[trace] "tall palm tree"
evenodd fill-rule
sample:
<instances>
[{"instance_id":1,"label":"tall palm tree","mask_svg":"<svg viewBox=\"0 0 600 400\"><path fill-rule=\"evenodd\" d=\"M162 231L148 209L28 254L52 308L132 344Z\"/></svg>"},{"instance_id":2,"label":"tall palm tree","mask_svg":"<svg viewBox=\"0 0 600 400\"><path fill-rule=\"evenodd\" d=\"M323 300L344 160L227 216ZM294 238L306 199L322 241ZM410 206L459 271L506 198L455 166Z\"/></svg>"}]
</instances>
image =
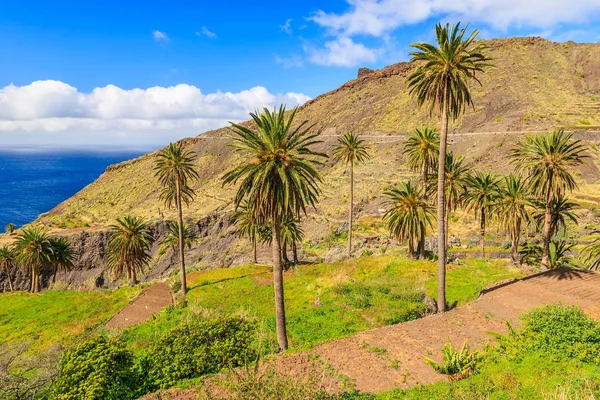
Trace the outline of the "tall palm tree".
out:
<instances>
[{"instance_id":1,"label":"tall palm tree","mask_svg":"<svg viewBox=\"0 0 600 400\"><path fill-rule=\"evenodd\" d=\"M176 249L180 245L179 234L179 226L177 222L172 221L168 221L168 230L167 234L163 237L160 243L162 250L172 249ZM191 228L188 224L184 224L183 231L183 244L184 248L191 249L194 243L198 242L198 235Z\"/></svg>"},{"instance_id":2,"label":"tall palm tree","mask_svg":"<svg viewBox=\"0 0 600 400\"><path fill-rule=\"evenodd\" d=\"M12 248L5 246L0 246L0 269L3 269L6 273L10 291L13 293L14 289L11 276L12 270L15 264L15 254Z\"/></svg>"},{"instance_id":3,"label":"tall palm tree","mask_svg":"<svg viewBox=\"0 0 600 400\"><path fill-rule=\"evenodd\" d=\"M485 244L486 220L491 217L497 207L497 203L500 197L500 183L501 179L495 173L476 171L469 175L466 180L466 190L463 195L463 202L467 212L473 212L476 219L480 220L480 245L481 257L485 258Z\"/></svg>"},{"instance_id":4,"label":"tall palm tree","mask_svg":"<svg viewBox=\"0 0 600 400\"><path fill-rule=\"evenodd\" d=\"M170 143L168 147L158 152L154 165L155 174L163 188L161 196L167 208L169 208L174 204L177 211L179 235L179 254L181 281L181 289L184 296L187 294L187 288L184 251L184 225L182 211L182 202L188 204L192 201L195 194L190 185L191 181L196 180L200 177L194 167L195 152L187 149L180 143Z\"/></svg>"},{"instance_id":5,"label":"tall palm tree","mask_svg":"<svg viewBox=\"0 0 600 400\"><path fill-rule=\"evenodd\" d=\"M476 75L485 70L490 60L484 53L486 47L481 43L474 43L479 31L473 31L465 40L466 28L461 29L460 24L443 26L439 23L436 27L436 45L425 43L414 43L410 45L417 50L409 53L411 61L418 64L408 78L409 91L416 97L419 107L427 103L431 114L437 111L441 118L440 137L440 146L438 158L438 188L437 197L438 245L438 310L442 311L446 310L445 297L446 259L445 219L445 176L444 172L447 143L448 121L449 117L455 119L465 112L466 107L473 104L469 86L471 80L480 83Z\"/></svg>"},{"instance_id":6,"label":"tall palm tree","mask_svg":"<svg viewBox=\"0 0 600 400\"><path fill-rule=\"evenodd\" d=\"M312 146L318 143L318 133L311 133L314 126L305 121L299 124L294 124L297 108L290 111L286 118L285 107L281 106L278 110L270 111L266 109L261 113L250 113L254 124L250 127L231 123L231 132L232 146L247 159L243 163L227 172L223 177L224 185L240 183L234 198L237 207L246 198L254 214L255 220L260 225L272 224L272 246L276 323L279 348L282 352L288 347L286 330L282 263L281 256L281 224L285 216L299 217L310 206L315 206L321 191L319 187L322 179L316 167L326 155L313 151Z\"/></svg>"},{"instance_id":7,"label":"tall palm tree","mask_svg":"<svg viewBox=\"0 0 600 400\"><path fill-rule=\"evenodd\" d=\"M52 254L52 250L50 237L45 229L35 226L31 226L23 229L14 242L14 250L17 255L16 260L20 268L31 277L31 286L30 291L34 293L40 291L40 275L42 270L50 266Z\"/></svg>"},{"instance_id":8,"label":"tall palm tree","mask_svg":"<svg viewBox=\"0 0 600 400\"><path fill-rule=\"evenodd\" d=\"M251 241L252 247L252 251L253 263L257 264L257 243L259 240L261 226L256 222L252 208L249 206L248 201L244 199L242 201L233 215L233 219L237 224L237 229L236 234L241 237L246 237Z\"/></svg>"},{"instance_id":9,"label":"tall palm tree","mask_svg":"<svg viewBox=\"0 0 600 400\"><path fill-rule=\"evenodd\" d=\"M400 183L399 187L392 188L384 193L387 198L386 202L387 210L383 218L393 236L400 240L407 240L409 249L409 256L424 258L424 248L419 246L426 234L427 227L432 228L432 220L434 216L433 208L425 198L422 189L408 181ZM414 250L418 248L419 252Z\"/></svg>"},{"instance_id":10,"label":"tall palm tree","mask_svg":"<svg viewBox=\"0 0 600 400\"><path fill-rule=\"evenodd\" d=\"M50 237L50 244L52 251L51 260L50 258L53 274L52 283L55 283L56 279L56 275L59 270L64 272L69 271L74 267L74 263L76 259L76 255L68 239L64 237Z\"/></svg>"},{"instance_id":11,"label":"tall palm tree","mask_svg":"<svg viewBox=\"0 0 600 400\"><path fill-rule=\"evenodd\" d=\"M458 208L463 197L463 194L465 190L466 180L469 174L469 168L464 162L464 156L460 155L455 157L452 151L446 153L445 178L445 186L446 190L445 197L446 204L444 209L445 213L445 224L444 222L445 231L446 249L448 245L449 214ZM430 182L431 190L435 195L437 192L437 172L435 175L435 182Z\"/></svg>"},{"instance_id":12,"label":"tall palm tree","mask_svg":"<svg viewBox=\"0 0 600 400\"><path fill-rule=\"evenodd\" d=\"M566 233L567 222L570 221L576 224L578 221L578 217L574 210L579 207L579 204L570 200L567 196L560 194L551 200L550 211L551 216L550 231L550 236L551 238L561 230ZM533 204L537 207L532 215L538 227L539 228L543 229L545 218L545 205L543 201L537 201Z\"/></svg>"},{"instance_id":13,"label":"tall palm tree","mask_svg":"<svg viewBox=\"0 0 600 400\"><path fill-rule=\"evenodd\" d=\"M298 264L297 244L303 240L305 234L304 231L300 225L300 220L292 216L285 216L282 221L281 237L282 241L282 248L283 246L282 254L284 258L284 261L287 261L287 248L291 248L293 253L293 260L294 264Z\"/></svg>"},{"instance_id":14,"label":"tall palm tree","mask_svg":"<svg viewBox=\"0 0 600 400\"><path fill-rule=\"evenodd\" d=\"M353 221L354 177L354 165L358 163L363 162L369 159L368 147L362 139L358 135L351 132L348 132L338 138L338 142L333 151L334 160L337 162L341 162L349 166L350 178L350 188L349 211L348 224L349 222L348 235L348 257L351 257L352 253L352 239Z\"/></svg>"},{"instance_id":15,"label":"tall palm tree","mask_svg":"<svg viewBox=\"0 0 600 400\"><path fill-rule=\"evenodd\" d=\"M585 156L585 147L581 141L572 139L572 134L561 131L552 132L548 134L539 136L535 135L527 135L512 151L512 161L516 167L517 171L525 172L533 193L544 200L545 211L544 220L544 238L541 266L544 270L549 268L548 260L551 235L552 215L552 201L558 196L574 190L578 186L571 169L583 163Z\"/></svg>"},{"instance_id":16,"label":"tall palm tree","mask_svg":"<svg viewBox=\"0 0 600 400\"><path fill-rule=\"evenodd\" d=\"M151 260L150 251L153 240L152 235L148 226L141 218L131 216L127 216L122 218L117 218L116 223L112 225L106 255L106 267L114 276L119 276L125 271L130 284L137 284L137 274L143 272Z\"/></svg>"},{"instance_id":17,"label":"tall palm tree","mask_svg":"<svg viewBox=\"0 0 600 400\"><path fill-rule=\"evenodd\" d=\"M434 127L426 126L416 129L406 141L403 146L403 153L407 158L407 163L409 168L414 171L422 173L422 183L425 193L425 197L427 197L428 178L431 171L436 169L439 155L440 138L439 133Z\"/></svg>"},{"instance_id":18,"label":"tall palm tree","mask_svg":"<svg viewBox=\"0 0 600 400\"><path fill-rule=\"evenodd\" d=\"M520 259L518 247L523 227L532 220L531 211L533 205L530 198L530 191L525 181L520 175L516 175L511 173L503 179L500 190L500 197L498 201L498 207L499 215L502 225L506 227L511 243L511 261L513 265L520 266Z\"/></svg>"}]
</instances>

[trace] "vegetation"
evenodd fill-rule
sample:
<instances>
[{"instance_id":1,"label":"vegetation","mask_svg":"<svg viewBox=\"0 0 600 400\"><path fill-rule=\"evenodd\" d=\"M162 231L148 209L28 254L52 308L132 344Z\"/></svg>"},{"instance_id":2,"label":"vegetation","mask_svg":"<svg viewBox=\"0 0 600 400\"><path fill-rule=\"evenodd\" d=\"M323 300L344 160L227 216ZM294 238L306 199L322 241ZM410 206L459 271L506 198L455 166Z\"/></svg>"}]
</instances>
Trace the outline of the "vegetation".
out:
<instances>
[{"instance_id":1,"label":"vegetation","mask_svg":"<svg viewBox=\"0 0 600 400\"><path fill-rule=\"evenodd\" d=\"M524 180L520 175L510 174L503 179L500 189L500 195L498 201L498 211L501 223L506 227L511 243L511 261L513 265L520 266L520 260L518 248L522 230L531 220L531 209L533 205L531 201L529 191Z\"/></svg>"},{"instance_id":2,"label":"vegetation","mask_svg":"<svg viewBox=\"0 0 600 400\"><path fill-rule=\"evenodd\" d=\"M595 232L595 237L592 242L585 246L582 250L581 254L583 262L587 265L589 269L597 270L600 266L600 232Z\"/></svg>"},{"instance_id":3,"label":"vegetation","mask_svg":"<svg viewBox=\"0 0 600 400\"><path fill-rule=\"evenodd\" d=\"M156 157L154 165L155 175L158 179L162 187L161 198L168 209L174 205L177 211L179 247L179 254L181 285L181 290L184 297L187 293L187 289L184 250L184 226L182 210L182 203L189 204L196 195L190 185L191 181L197 180L199 176L193 164L196 155L195 152L185 149L182 143L170 143L167 148L159 151Z\"/></svg>"},{"instance_id":4,"label":"vegetation","mask_svg":"<svg viewBox=\"0 0 600 400\"><path fill-rule=\"evenodd\" d=\"M485 244L486 220L491 217L496 210L498 201L501 195L500 190L500 186L501 178L494 173L486 172L477 171L468 175L465 181L466 189L463 194L463 204L465 205L467 212L473 212L474 216L480 221L480 257L485 259Z\"/></svg>"},{"instance_id":5,"label":"vegetation","mask_svg":"<svg viewBox=\"0 0 600 400\"><path fill-rule=\"evenodd\" d=\"M16 229L16 225L13 223L8 223L5 227L5 233L11 235Z\"/></svg>"},{"instance_id":6,"label":"vegetation","mask_svg":"<svg viewBox=\"0 0 600 400\"><path fill-rule=\"evenodd\" d=\"M238 124L232 124L232 141L236 150L246 158L245 162L231 170L223 176L224 184L236 184L240 181L234 201L237 206L246 198L252 209L255 220L262 225L270 224L272 229L273 267L277 332L280 351L286 350L288 346L287 342L283 280L281 230L282 221L287 215L298 219L301 213L306 213L307 206L315 206L320 192L319 183L323 180L315 167L319 163L318 159L326 156L313 150L312 146L318 143L318 134L311 132L313 127L305 121L292 128L297 109L292 110L286 118L283 105L279 110L271 112L265 108L262 114L250 114L256 127L252 129Z\"/></svg>"},{"instance_id":7,"label":"vegetation","mask_svg":"<svg viewBox=\"0 0 600 400\"><path fill-rule=\"evenodd\" d=\"M436 46L428 43L414 43L410 45L417 50L409 53L412 62L418 63L417 67L408 78L409 93L416 97L419 107L428 104L431 115L437 110L441 120L440 139L438 162L437 202L438 240L438 310L442 311L446 309L445 289L446 271L445 207L445 167L446 163L448 122L449 116L455 119L464 113L466 107L473 104L469 85L470 81L479 82L476 74L484 72L485 68L489 66L489 58L484 54L486 47L482 42L474 43L479 31L473 31L465 40L466 28L461 29L460 24L443 26L439 23L436 27Z\"/></svg>"},{"instance_id":8,"label":"vegetation","mask_svg":"<svg viewBox=\"0 0 600 400\"><path fill-rule=\"evenodd\" d=\"M443 363L438 363L429 358L425 358L425 362L433 367L438 373L447 375L450 381L460 380L471 375L475 370L480 357L479 353L476 351L472 352L466 340L458 352L449 340L442 349L443 359Z\"/></svg>"},{"instance_id":9,"label":"vegetation","mask_svg":"<svg viewBox=\"0 0 600 400\"><path fill-rule=\"evenodd\" d=\"M424 126L416 129L406 141L403 146L403 153L407 159L407 165L411 170L422 174L422 183L424 191L424 196L427 200L427 189L429 176L431 171L437 169L437 165L439 154L440 139L438 131L434 127Z\"/></svg>"},{"instance_id":10,"label":"vegetation","mask_svg":"<svg viewBox=\"0 0 600 400\"><path fill-rule=\"evenodd\" d=\"M9 288L12 293L14 289L11 276L13 270L15 266L15 255L13 249L7 246L0 246L0 270L4 270L7 279L9 284Z\"/></svg>"},{"instance_id":11,"label":"vegetation","mask_svg":"<svg viewBox=\"0 0 600 400\"><path fill-rule=\"evenodd\" d=\"M425 256L425 247L424 245L427 228L432 228L432 220L434 216L433 209L424 196L423 190L417 186L413 185L410 181L402 182L398 188L393 188L386 192L387 199L386 204L388 208L384 217L384 219L391 233L400 240L408 240L409 256L423 259Z\"/></svg>"},{"instance_id":12,"label":"vegetation","mask_svg":"<svg viewBox=\"0 0 600 400\"><path fill-rule=\"evenodd\" d=\"M55 283L56 279L56 275L58 271L66 272L71 270L74 266L77 257L68 239L63 237L50 237L50 246L51 250L50 263L52 267L52 283Z\"/></svg>"},{"instance_id":13,"label":"vegetation","mask_svg":"<svg viewBox=\"0 0 600 400\"><path fill-rule=\"evenodd\" d=\"M42 228L33 226L25 228L22 231L16 238L14 245L14 250L17 255L17 262L22 271L31 277L31 284L30 291L34 293L40 291L40 274L42 269L46 268L51 264L52 256L52 244L47 231Z\"/></svg>"},{"instance_id":14,"label":"vegetation","mask_svg":"<svg viewBox=\"0 0 600 400\"><path fill-rule=\"evenodd\" d=\"M339 137L337 146L333 150L333 156L335 161L344 163L345 165L349 165L350 179L350 190L348 226L348 257L352 257L352 235L354 212L354 165L358 163L362 163L370 158L366 144L358 135L348 131L347 133Z\"/></svg>"},{"instance_id":15,"label":"vegetation","mask_svg":"<svg viewBox=\"0 0 600 400\"><path fill-rule=\"evenodd\" d=\"M261 232L266 228L257 223L253 214L253 210L249 205L247 200L245 199L241 201L232 218L237 224L237 228L236 235L240 237L246 237L251 241L252 247L252 257L253 263L257 264L257 244L261 236Z\"/></svg>"},{"instance_id":16,"label":"vegetation","mask_svg":"<svg viewBox=\"0 0 600 400\"><path fill-rule=\"evenodd\" d=\"M176 249L180 244L179 236L180 232L178 223L169 220L168 225L168 231L166 235L162 238L160 243L162 250L172 249ZM184 248L191 249L194 244L198 241L198 236L191 228L188 224L184 224L183 229L183 244Z\"/></svg>"},{"instance_id":17,"label":"vegetation","mask_svg":"<svg viewBox=\"0 0 600 400\"><path fill-rule=\"evenodd\" d=\"M106 267L114 276L119 277L125 272L128 280L130 284L137 284L137 274L143 272L151 259L150 250L152 244L153 238L147 224L139 218L130 216L125 217L117 219L115 224L111 225L111 231L106 254Z\"/></svg>"},{"instance_id":18,"label":"vegetation","mask_svg":"<svg viewBox=\"0 0 600 400\"><path fill-rule=\"evenodd\" d=\"M572 139L572 134L561 131L555 131L547 135L527 135L513 150L512 155L517 171L522 171L526 173L529 184L533 193L543 200L545 208L543 237L544 241L542 251L541 266L543 270L549 268L549 260L550 244L552 237L551 227L552 223L552 202L560 196L572 191L578 186L571 168L583 164L585 147L581 141Z\"/></svg>"}]
</instances>

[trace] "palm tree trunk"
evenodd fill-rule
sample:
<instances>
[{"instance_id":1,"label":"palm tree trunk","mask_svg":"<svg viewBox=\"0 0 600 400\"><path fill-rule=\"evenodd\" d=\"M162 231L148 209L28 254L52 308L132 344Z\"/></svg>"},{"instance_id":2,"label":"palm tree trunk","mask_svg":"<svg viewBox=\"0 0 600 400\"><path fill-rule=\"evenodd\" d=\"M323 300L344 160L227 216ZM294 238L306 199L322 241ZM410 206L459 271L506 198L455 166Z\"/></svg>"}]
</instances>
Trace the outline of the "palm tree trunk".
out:
<instances>
[{"instance_id":1,"label":"palm tree trunk","mask_svg":"<svg viewBox=\"0 0 600 400\"><path fill-rule=\"evenodd\" d=\"M445 223L444 227L445 229L445 242L446 250L448 247L448 243L449 237L448 233L449 227L449 208L447 204L446 204L444 221Z\"/></svg>"},{"instance_id":2,"label":"palm tree trunk","mask_svg":"<svg viewBox=\"0 0 600 400\"><path fill-rule=\"evenodd\" d=\"M178 234L180 263L181 287L182 293L184 297L187 295L187 286L185 265L184 252L184 244L183 221L182 213L181 194L181 190L180 183L178 179L176 179L176 203L178 214L178 226L179 236Z\"/></svg>"},{"instance_id":3,"label":"palm tree trunk","mask_svg":"<svg viewBox=\"0 0 600 400\"><path fill-rule=\"evenodd\" d=\"M279 221L274 221L273 224L272 252L273 258L273 267L274 289L275 301L276 327L279 350L283 351L287 350L288 346L286 327L286 323L284 297L284 291L283 272L281 256L281 244L280 229L281 229Z\"/></svg>"},{"instance_id":4,"label":"palm tree trunk","mask_svg":"<svg viewBox=\"0 0 600 400\"><path fill-rule=\"evenodd\" d=\"M426 201L428 200L427 197L427 183L428 173L429 167L428 160L427 157L424 161L423 176L422 175L423 183L423 196Z\"/></svg>"},{"instance_id":5,"label":"palm tree trunk","mask_svg":"<svg viewBox=\"0 0 600 400\"><path fill-rule=\"evenodd\" d=\"M7 275L7 279L9 284L9 288L12 293L14 290L11 277L10 275L10 271L7 264L6 266L5 264L5 270Z\"/></svg>"},{"instance_id":6,"label":"palm tree trunk","mask_svg":"<svg viewBox=\"0 0 600 400\"><path fill-rule=\"evenodd\" d=\"M419 238L418 251L419 255L418 259L424 259L425 257L425 244L426 232L424 224L421 223L420 226Z\"/></svg>"},{"instance_id":7,"label":"palm tree trunk","mask_svg":"<svg viewBox=\"0 0 600 400\"><path fill-rule=\"evenodd\" d=\"M482 259L485 258L485 222L486 224L485 210L483 207L481 210L480 232L480 255Z\"/></svg>"},{"instance_id":8,"label":"palm tree trunk","mask_svg":"<svg viewBox=\"0 0 600 400\"><path fill-rule=\"evenodd\" d=\"M437 303L439 312L446 311L446 293L445 289L446 271L446 267L445 208L446 203L445 198L445 162L447 143L448 121L448 115L447 86L444 87L444 97L442 101L442 107L439 154L438 163L437 201L438 245L438 294Z\"/></svg>"},{"instance_id":9,"label":"palm tree trunk","mask_svg":"<svg viewBox=\"0 0 600 400\"><path fill-rule=\"evenodd\" d=\"M136 275L135 269L132 268L131 271L131 283L132 285L136 285L138 283Z\"/></svg>"},{"instance_id":10,"label":"palm tree trunk","mask_svg":"<svg viewBox=\"0 0 600 400\"><path fill-rule=\"evenodd\" d=\"M350 161L350 191L349 212L349 216L348 220L349 224L348 233L348 257L352 257L352 241L353 219L353 207L354 189L353 168L354 164L354 160L352 158Z\"/></svg>"},{"instance_id":11,"label":"palm tree trunk","mask_svg":"<svg viewBox=\"0 0 600 400\"><path fill-rule=\"evenodd\" d=\"M408 242L408 255L410 259L415 259L415 253L414 249L413 238L409 238L407 242Z\"/></svg>"},{"instance_id":12,"label":"palm tree trunk","mask_svg":"<svg viewBox=\"0 0 600 400\"><path fill-rule=\"evenodd\" d=\"M53 274L52 283L54 284L56 280L57 269L59 269L55 266L53 269Z\"/></svg>"},{"instance_id":13,"label":"palm tree trunk","mask_svg":"<svg viewBox=\"0 0 600 400\"><path fill-rule=\"evenodd\" d=\"M292 244L293 256L293 260L294 264L298 264L298 259L297 244L295 242Z\"/></svg>"},{"instance_id":14,"label":"palm tree trunk","mask_svg":"<svg viewBox=\"0 0 600 400\"><path fill-rule=\"evenodd\" d=\"M256 237L253 237L252 241L253 251L253 263L256 264L257 262L257 244Z\"/></svg>"},{"instance_id":15,"label":"palm tree trunk","mask_svg":"<svg viewBox=\"0 0 600 400\"><path fill-rule=\"evenodd\" d=\"M284 270L287 270L289 265L289 260L287 254L287 243L283 242L282 245L281 257L282 259L282 266Z\"/></svg>"},{"instance_id":16,"label":"palm tree trunk","mask_svg":"<svg viewBox=\"0 0 600 400\"><path fill-rule=\"evenodd\" d=\"M541 266L541 270L548 270L549 247L551 235L551 192L549 189L546 194L544 226L543 249L542 253ZM553 175L551 171L548 180L548 188L551 188L553 183Z\"/></svg>"},{"instance_id":17,"label":"palm tree trunk","mask_svg":"<svg viewBox=\"0 0 600 400\"><path fill-rule=\"evenodd\" d=\"M511 235L511 243L510 256L510 260L513 265L517 267L521 265L521 261L519 258L519 235L521 231L521 221L517 220L513 231Z\"/></svg>"}]
</instances>

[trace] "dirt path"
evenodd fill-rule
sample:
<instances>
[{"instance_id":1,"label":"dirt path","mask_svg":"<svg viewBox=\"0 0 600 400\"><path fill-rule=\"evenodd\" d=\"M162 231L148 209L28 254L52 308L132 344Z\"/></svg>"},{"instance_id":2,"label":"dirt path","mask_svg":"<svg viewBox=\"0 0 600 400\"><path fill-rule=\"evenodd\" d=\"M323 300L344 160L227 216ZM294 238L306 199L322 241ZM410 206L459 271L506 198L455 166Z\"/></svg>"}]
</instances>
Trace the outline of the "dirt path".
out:
<instances>
[{"instance_id":1,"label":"dirt path","mask_svg":"<svg viewBox=\"0 0 600 400\"><path fill-rule=\"evenodd\" d=\"M105 325L108 329L121 329L141 323L147 320L154 314L162 310L166 307L173 304L173 300L171 292L168 286L164 283L160 282L147 287L135 300L112 317Z\"/></svg>"},{"instance_id":2,"label":"dirt path","mask_svg":"<svg viewBox=\"0 0 600 400\"><path fill-rule=\"evenodd\" d=\"M312 370L320 374L325 370L334 371L348 378L359 391L377 392L409 387L419 384L429 384L444 380L443 376L436 373L422 360L426 356L440 360L442 347L450 338L455 346L460 346L466 339L473 348L481 348L484 344L493 342L490 332L507 333L506 321L518 326L519 316L535 307L547 304L561 303L579 306L596 319L600 319L600 274L587 271L555 270L503 285L488 291L475 301L446 313L432 315L418 320L368 331L346 338L325 343L307 352L285 355L267 363L278 371L293 376L302 376ZM196 390L176 390L169 392L169 398L181 400L195 398ZM156 399L151 395L144 399ZM315 355L320 362L315 362ZM332 380L329 384L339 382Z\"/></svg>"}]
</instances>

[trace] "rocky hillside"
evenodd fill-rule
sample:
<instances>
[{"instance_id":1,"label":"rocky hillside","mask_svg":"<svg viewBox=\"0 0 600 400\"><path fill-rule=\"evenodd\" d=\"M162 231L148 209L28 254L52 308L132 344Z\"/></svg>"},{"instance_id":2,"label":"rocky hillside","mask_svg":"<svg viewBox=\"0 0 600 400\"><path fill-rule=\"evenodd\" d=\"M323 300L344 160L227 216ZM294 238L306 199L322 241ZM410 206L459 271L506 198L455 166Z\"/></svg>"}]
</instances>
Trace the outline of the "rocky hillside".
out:
<instances>
[{"instance_id":1,"label":"rocky hillside","mask_svg":"<svg viewBox=\"0 0 600 400\"><path fill-rule=\"evenodd\" d=\"M489 169L503 173L511 169L507 155L511 147L527 132L536 132L562 128L578 132L577 137L590 142L590 159L578 171L582 188L577 195L590 216L600 199L600 188L595 184L600 178L597 146L600 142L600 44L555 43L539 38L511 38L487 41L495 67L481 76L482 86L473 86L475 107L451 125L451 149L456 153L465 155L474 168ZM400 147L407 133L424 123L437 122L424 110L419 110L407 89L406 78L414 66L409 63L400 63L375 71L362 69L358 78L305 104L300 110L299 118L309 120L322 129L321 150L329 153L339 134L351 130L362 134L372 146L373 159L356 169L358 216L362 216L365 233L380 214L383 189L411 175L405 167ZM96 181L40 218L37 222L56 228L68 229L62 234L71 234L72 230L101 230L117 217L129 214L138 215L159 224L162 220L174 217L174 210L165 210L158 197L160 191L152 173L153 153L110 167ZM209 217L220 221L231 209L232 188L222 186L220 178L227 169L241 161L228 145L227 130L222 129L204 133L181 141L198 154L197 165L201 177L195 186L198 197L184 214L195 223ZM331 229L338 229L347 217L347 176L344 168L330 162L323 167L324 191L318 210L311 210L305 224L309 239L319 238ZM224 258L235 263L247 261L247 243L230 238L234 231L230 230L205 236L199 244L203 254L194 254L192 259L210 266L219 266ZM468 231L473 221L467 218L462 225Z\"/></svg>"}]
</instances>

